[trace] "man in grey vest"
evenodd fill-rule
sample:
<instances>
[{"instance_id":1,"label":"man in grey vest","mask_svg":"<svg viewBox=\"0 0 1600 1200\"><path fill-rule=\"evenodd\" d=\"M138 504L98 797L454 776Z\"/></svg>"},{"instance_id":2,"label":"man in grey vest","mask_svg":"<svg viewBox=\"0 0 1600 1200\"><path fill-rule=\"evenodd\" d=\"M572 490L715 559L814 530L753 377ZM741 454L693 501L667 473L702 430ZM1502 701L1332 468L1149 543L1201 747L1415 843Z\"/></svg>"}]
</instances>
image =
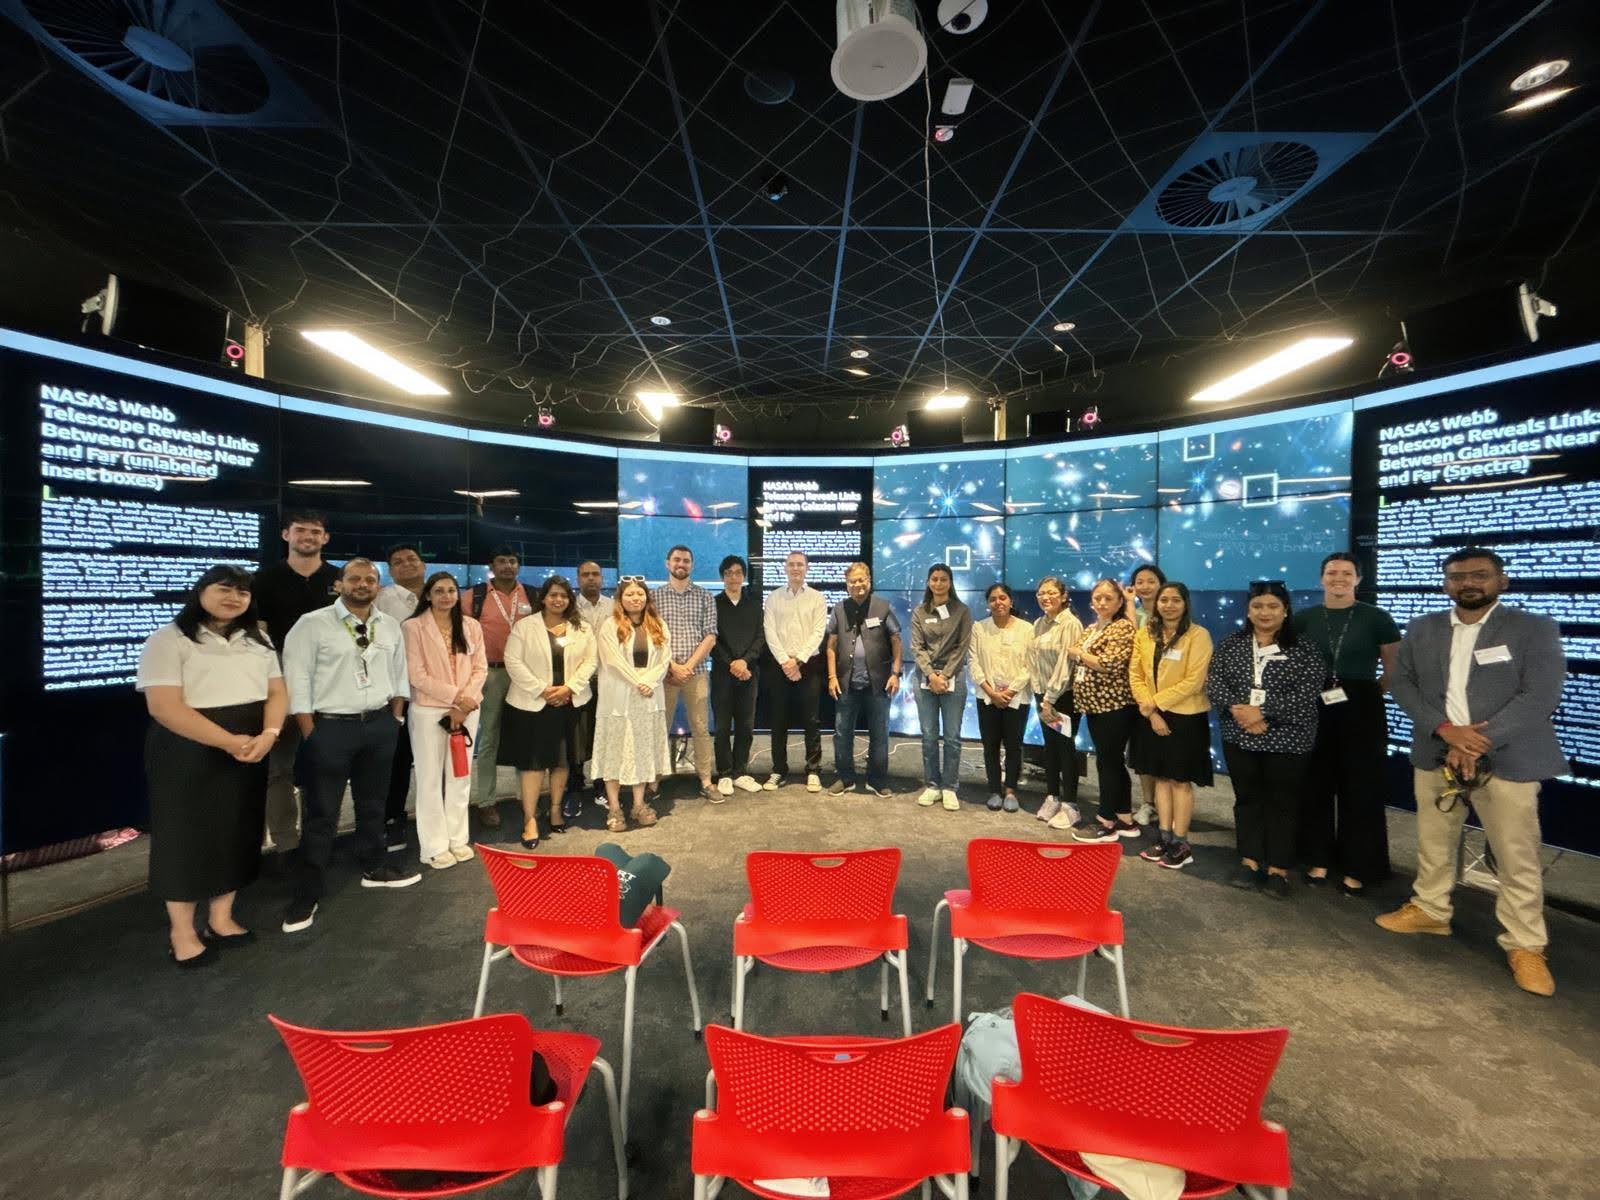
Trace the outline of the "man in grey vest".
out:
<instances>
[{"instance_id":1,"label":"man in grey vest","mask_svg":"<svg viewBox=\"0 0 1600 1200\"><path fill-rule=\"evenodd\" d=\"M1466 814L1465 787L1470 786L1470 798L1495 857L1500 884L1495 913L1504 931L1498 940L1518 986L1535 995L1553 995L1554 983L1547 964L1537 799L1541 781L1569 770L1551 720L1565 680L1565 661L1557 625L1552 619L1498 603L1509 584L1501 557L1489 550L1469 547L1451 554L1443 563L1445 589L1455 608L1411 620L1390 676L1392 694L1414 723L1411 752L1417 809L1418 867L1412 898L1399 909L1375 919L1392 933L1449 935L1460 833Z\"/></svg>"},{"instance_id":2,"label":"man in grey vest","mask_svg":"<svg viewBox=\"0 0 1600 1200\"><path fill-rule=\"evenodd\" d=\"M866 792L888 797L888 722L890 699L899 689L902 649L899 620L887 602L871 591L871 570L864 562L851 563L846 573L847 598L833 608L826 639L829 692L837 701L834 746L837 777L828 794L838 795L857 790L853 746L859 713L866 712L869 740Z\"/></svg>"}]
</instances>

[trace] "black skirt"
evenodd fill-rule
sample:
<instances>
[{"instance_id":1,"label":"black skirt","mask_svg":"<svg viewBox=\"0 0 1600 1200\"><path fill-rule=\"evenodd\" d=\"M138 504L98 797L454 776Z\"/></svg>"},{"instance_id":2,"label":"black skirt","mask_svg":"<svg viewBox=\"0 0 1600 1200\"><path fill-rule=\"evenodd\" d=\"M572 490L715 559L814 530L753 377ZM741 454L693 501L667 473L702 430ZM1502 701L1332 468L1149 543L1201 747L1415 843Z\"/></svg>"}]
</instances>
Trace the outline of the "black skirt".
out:
<instances>
[{"instance_id":1,"label":"black skirt","mask_svg":"<svg viewBox=\"0 0 1600 1200\"><path fill-rule=\"evenodd\" d=\"M1137 716L1129 753L1130 765L1137 774L1202 786L1212 786L1213 780L1209 711L1196 714L1162 713L1171 731L1166 737L1155 734L1146 718Z\"/></svg>"},{"instance_id":2,"label":"black skirt","mask_svg":"<svg viewBox=\"0 0 1600 1200\"><path fill-rule=\"evenodd\" d=\"M146 740L145 763L150 809L149 889L157 899L198 903L242 888L257 879L265 821L267 760L252 764L240 763L225 751L184 738L152 720ZM201 714L228 731L253 736L262 731L265 703L258 702L200 710Z\"/></svg>"},{"instance_id":3,"label":"black skirt","mask_svg":"<svg viewBox=\"0 0 1600 1200\"><path fill-rule=\"evenodd\" d=\"M548 704L537 712L520 709L507 703L503 708L497 763L523 771L542 771L565 767L580 769L590 753L583 733L585 724L581 711L570 704L558 707Z\"/></svg>"}]
</instances>

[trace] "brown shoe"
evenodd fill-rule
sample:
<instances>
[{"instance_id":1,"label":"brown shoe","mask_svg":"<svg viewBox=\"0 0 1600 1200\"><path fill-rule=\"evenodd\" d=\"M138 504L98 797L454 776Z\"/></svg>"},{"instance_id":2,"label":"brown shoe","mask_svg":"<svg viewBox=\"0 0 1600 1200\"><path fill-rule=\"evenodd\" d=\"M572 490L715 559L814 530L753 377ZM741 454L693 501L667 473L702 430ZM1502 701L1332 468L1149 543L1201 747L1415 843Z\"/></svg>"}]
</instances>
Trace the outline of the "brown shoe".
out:
<instances>
[{"instance_id":1,"label":"brown shoe","mask_svg":"<svg viewBox=\"0 0 1600 1200\"><path fill-rule=\"evenodd\" d=\"M1412 901L1407 901L1401 908L1389 913L1381 914L1375 918L1375 923L1388 931L1403 934L1429 934L1441 936L1451 936L1451 927L1449 923L1436 920Z\"/></svg>"},{"instance_id":2,"label":"brown shoe","mask_svg":"<svg viewBox=\"0 0 1600 1200\"><path fill-rule=\"evenodd\" d=\"M495 829L501 826L501 816L496 805L492 804L481 807L478 812L480 822L483 827L489 829Z\"/></svg>"},{"instance_id":3,"label":"brown shoe","mask_svg":"<svg viewBox=\"0 0 1600 1200\"><path fill-rule=\"evenodd\" d=\"M1511 949L1507 951L1508 962L1516 983L1521 989L1534 995L1545 996L1553 995L1555 988L1553 977L1549 970L1544 952L1524 949Z\"/></svg>"},{"instance_id":4,"label":"brown shoe","mask_svg":"<svg viewBox=\"0 0 1600 1200\"><path fill-rule=\"evenodd\" d=\"M648 827L656 825L658 821L658 815L652 807L647 804L635 804L632 809L631 814L633 821L641 827Z\"/></svg>"}]
</instances>

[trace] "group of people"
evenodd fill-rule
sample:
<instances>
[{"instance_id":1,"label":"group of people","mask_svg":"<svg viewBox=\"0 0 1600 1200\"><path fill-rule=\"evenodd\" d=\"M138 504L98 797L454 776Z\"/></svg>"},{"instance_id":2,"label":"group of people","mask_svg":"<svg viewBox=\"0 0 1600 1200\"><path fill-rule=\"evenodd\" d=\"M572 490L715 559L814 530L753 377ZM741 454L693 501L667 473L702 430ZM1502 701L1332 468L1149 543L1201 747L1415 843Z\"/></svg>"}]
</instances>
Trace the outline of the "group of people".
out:
<instances>
[{"instance_id":1,"label":"group of people","mask_svg":"<svg viewBox=\"0 0 1600 1200\"><path fill-rule=\"evenodd\" d=\"M1034 816L1084 842L1140 839L1130 767L1157 826L1138 856L1175 871L1190 865L1194 788L1212 784L1211 711L1233 787L1238 859L1232 884L1284 899L1298 867L1307 885L1358 894L1387 877L1385 690L1413 719L1419 873L1413 899L1377 921L1392 932L1448 934L1458 837L1469 793L1499 861L1501 942L1520 986L1548 995L1536 800L1539 781L1566 770L1550 723L1566 668L1554 622L1497 603L1508 581L1494 552L1469 548L1445 560L1445 586L1455 609L1414 620L1405 639L1384 610L1356 600L1360 569L1353 555L1333 552L1322 563L1323 603L1296 613L1282 580L1250 583L1243 626L1217 641L1192 618L1189 589L1147 563L1125 584L1102 578L1089 591L1090 622L1080 621L1058 576L1037 583L1038 620L1021 617L1008 584L990 584L981 621L957 595L948 565L930 567L922 600L904 617L874 590L867 563L848 567L845 597L830 610L799 551L785 558L785 584L763 599L748 589L745 560L727 556L715 596L692 582L693 552L673 546L659 588L628 575L607 598L598 562L580 564L577 591L560 575L530 588L510 547L493 552L489 580L463 593L448 572L429 573L414 546L391 551L387 587L368 558L325 564L326 522L305 511L285 520L286 559L255 574L222 565L202 574L178 618L147 640L138 679L153 718L147 754L152 814L151 887L168 904L172 959L190 967L254 936L233 917L232 896L258 873L263 827L270 846L298 846L285 933L314 923L346 785L353 795L362 887L407 887L422 875L389 855L406 847L405 802L415 773L418 862L440 870L472 858L467 814L475 802L493 828L499 766L518 772L525 848L568 827L593 781L611 831L655 825L660 783L672 770L667 728L683 700L700 791L709 802L786 785L791 728L803 731L805 789L822 791L821 688L835 699L834 780L828 792L888 795L888 711L904 680L921 718L922 806L956 810L966 692L975 691L989 809L1016 813L1026 717L1038 706L1046 793ZM1079 721L1096 753L1098 810L1079 821ZM751 773L757 694L766 687L772 765L764 782ZM864 778L857 774L854 738L863 719L869 736Z\"/></svg>"}]
</instances>

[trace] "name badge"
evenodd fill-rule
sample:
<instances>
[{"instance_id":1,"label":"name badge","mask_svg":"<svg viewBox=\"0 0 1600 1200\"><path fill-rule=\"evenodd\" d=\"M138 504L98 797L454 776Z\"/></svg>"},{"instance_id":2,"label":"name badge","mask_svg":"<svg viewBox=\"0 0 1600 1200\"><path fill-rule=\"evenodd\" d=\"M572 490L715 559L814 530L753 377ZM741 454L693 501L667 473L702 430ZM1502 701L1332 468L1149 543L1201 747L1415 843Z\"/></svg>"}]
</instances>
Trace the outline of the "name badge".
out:
<instances>
[{"instance_id":1,"label":"name badge","mask_svg":"<svg viewBox=\"0 0 1600 1200\"><path fill-rule=\"evenodd\" d=\"M1336 686L1321 692L1321 699L1324 704L1331 705L1347 702L1347 695L1342 687Z\"/></svg>"},{"instance_id":2,"label":"name badge","mask_svg":"<svg viewBox=\"0 0 1600 1200\"><path fill-rule=\"evenodd\" d=\"M1179 649L1172 649L1165 652L1162 657L1166 661L1181 661L1183 657L1183 652Z\"/></svg>"},{"instance_id":3,"label":"name badge","mask_svg":"<svg viewBox=\"0 0 1600 1200\"><path fill-rule=\"evenodd\" d=\"M558 647L566 647L569 639L567 635L562 635L554 638L554 644Z\"/></svg>"},{"instance_id":4,"label":"name badge","mask_svg":"<svg viewBox=\"0 0 1600 1200\"><path fill-rule=\"evenodd\" d=\"M517 604L516 612L518 616L525 616L531 614L532 609L526 602Z\"/></svg>"},{"instance_id":5,"label":"name badge","mask_svg":"<svg viewBox=\"0 0 1600 1200\"><path fill-rule=\"evenodd\" d=\"M939 624L941 619L935 616L926 618L925 624Z\"/></svg>"},{"instance_id":6,"label":"name badge","mask_svg":"<svg viewBox=\"0 0 1600 1200\"><path fill-rule=\"evenodd\" d=\"M1507 646L1503 645L1476 649L1474 653L1474 658L1477 664L1482 665L1512 662L1512 657Z\"/></svg>"},{"instance_id":7,"label":"name badge","mask_svg":"<svg viewBox=\"0 0 1600 1200\"><path fill-rule=\"evenodd\" d=\"M1250 706L1259 708L1266 702L1266 693L1264 689L1260 688L1251 688L1249 694L1248 702Z\"/></svg>"},{"instance_id":8,"label":"name badge","mask_svg":"<svg viewBox=\"0 0 1600 1200\"><path fill-rule=\"evenodd\" d=\"M1273 657L1278 656L1281 652L1280 646L1276 643L1270 643L1257 649L1261 657Z\"/></svg>"},{"instance_id":9,"label":"name badge","mask_svg":"<svg viewBox=\"0 0 1600 1200\"><path fill-rule=\"evenodd\" d=\"M881 618L874 617L870 617L865 620L864 624L866 628L877 628L881 626L882 622Z\"/></svg>"},{"instance_id":10,"label":"name badge","mask_svg":"<svg viewBox=\"0 0 1600 1200\"><path fill-rule=\"evenodd\" d=\"M947 619L950 615L949 610L947 605L942 604L937 606L935 611L940 619Z\"/></svg>"}]
</instances>

